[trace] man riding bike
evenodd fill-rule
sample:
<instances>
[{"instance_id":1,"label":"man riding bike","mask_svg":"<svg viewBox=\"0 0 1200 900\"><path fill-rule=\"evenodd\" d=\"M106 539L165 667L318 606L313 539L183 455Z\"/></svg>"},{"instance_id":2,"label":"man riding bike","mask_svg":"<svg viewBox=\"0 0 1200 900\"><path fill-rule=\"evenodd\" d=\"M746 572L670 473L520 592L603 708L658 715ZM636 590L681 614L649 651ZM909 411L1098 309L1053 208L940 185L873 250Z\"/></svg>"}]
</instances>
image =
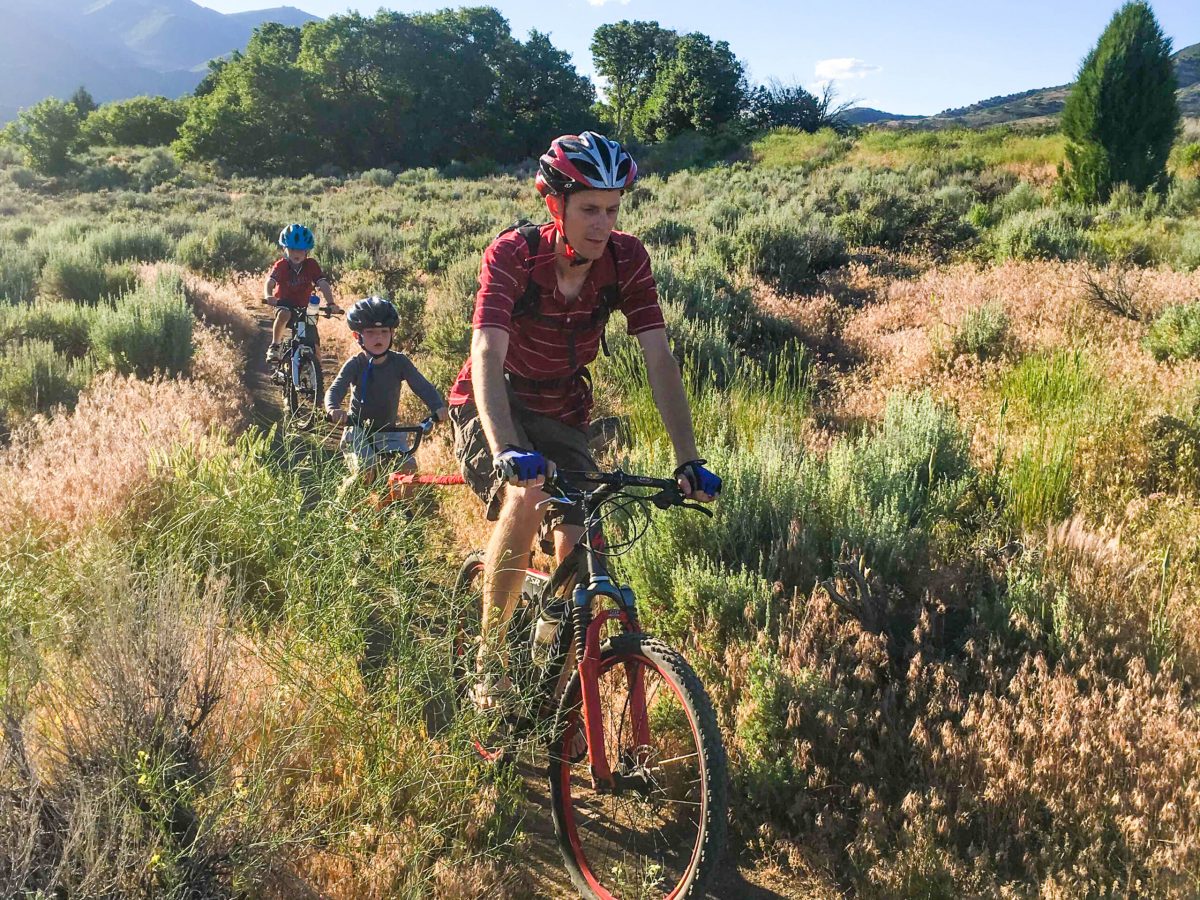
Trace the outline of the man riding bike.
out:
<instances>
[{"instance_id":1,"label":"man riding bike","mask_svg":"<svg viewBox=\"0 0 1200 900\"><path fill-rule=\"evenodd\" d=\"M539 162L536 186L546 203L552 222L506 230L484 252L474 315L472 349L449 396L457 456L465 479L485 502L489 519L497 522L487 547L483 579L484 616L478 662L481 679L471 693L481 710L497 706L511 689L506 667L504 634L522 584L532 544L543 519L544 483L557 466L575 470L595 469L586 438L593 393L586 366L596 358L610 310L619 309L640 346L653 395L676 455L676 474L683 494L708 503L720 492L721 479L705 468L697 450L690 412L679 369L671 352L647 252L637 237L614 230L623 192L634 184L637 168L633 159L619 143L588 131L555 139ZM556 559L561 561L583 534L582 509L554 504L549 517Z\"/></svg>"}]
</instances>

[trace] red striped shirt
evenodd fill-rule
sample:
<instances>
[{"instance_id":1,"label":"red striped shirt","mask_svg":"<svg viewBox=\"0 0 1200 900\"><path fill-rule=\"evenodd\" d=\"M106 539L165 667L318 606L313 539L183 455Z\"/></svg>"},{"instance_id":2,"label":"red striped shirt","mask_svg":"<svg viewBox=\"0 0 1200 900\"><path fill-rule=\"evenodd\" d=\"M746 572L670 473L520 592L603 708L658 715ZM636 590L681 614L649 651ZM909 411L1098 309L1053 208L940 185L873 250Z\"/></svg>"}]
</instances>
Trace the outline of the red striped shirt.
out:
<instances>
[{"instance_id":1,"label":"red striped shirt","mask_svg":"<svg viewBox=\"0 0 1200 900\"><path fill-rule=\"evenodd\" d=\"M558 289L554 253L554 224L542 225L540 250L531 274L539 289L537 315L524 315L512 320L513 305L526 292L528 243L516 229L497 238L484 252L473 320L473 328L493 327L505 329L510 336L504 371L534 380L564 379L563 385L534 389L512 386L517 397L530 411L585 429L592 405L591 387L583 378L568 378L597 358L603 329L591 319L601 300L600 289L619 280L619 308L625 317L630 336L665 327L647 252L637 237L615 230L610 238L617 260L616 271L609 251L592 263L577 300L568 303ZM471 362L468 357L448 398L451 406L462 405L472 398Z\"/></svg>"}]
</instances>

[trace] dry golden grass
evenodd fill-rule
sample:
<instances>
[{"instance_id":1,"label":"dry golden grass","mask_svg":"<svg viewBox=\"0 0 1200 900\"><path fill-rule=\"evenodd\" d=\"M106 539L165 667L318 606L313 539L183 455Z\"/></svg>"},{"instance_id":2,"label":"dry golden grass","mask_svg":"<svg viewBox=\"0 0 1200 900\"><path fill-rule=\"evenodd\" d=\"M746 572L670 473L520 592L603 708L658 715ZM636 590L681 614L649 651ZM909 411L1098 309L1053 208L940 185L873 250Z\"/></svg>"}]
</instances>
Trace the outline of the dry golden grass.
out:
<instances>
[{"instance_id":1,"label":"dry golden grass","mask_svg":"<svg viewBox=\"0 0 1200 900\"><path fill-rule=\"evenodd\" d=\"M125 511L139 490L148 483L153 459L183 445L202 446L214 429L234 429L242 422L246 405L239 386L219 386L193 379L141 381L133 377L102 375L82 394L75 410L48 418L39 417L0 453L0 529L63 535ZM209 370L214 359L225 354L213 348L206 356L202 342L201 371Z\"/></svg>"}]
</instances>

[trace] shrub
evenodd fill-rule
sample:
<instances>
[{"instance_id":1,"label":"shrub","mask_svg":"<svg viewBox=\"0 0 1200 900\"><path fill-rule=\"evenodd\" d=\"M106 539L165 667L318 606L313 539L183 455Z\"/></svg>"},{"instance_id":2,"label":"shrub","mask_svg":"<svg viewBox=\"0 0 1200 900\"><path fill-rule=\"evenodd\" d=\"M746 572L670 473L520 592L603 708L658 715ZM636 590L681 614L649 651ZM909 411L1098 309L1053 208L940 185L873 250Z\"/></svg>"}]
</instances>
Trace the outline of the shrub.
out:
<instances>
[{"instance_id":1,"label":"shrub","mask_svg":"<svg viewBox=\"0 0 1200 900\"><path fill-rule=\"evenodd\" d=\"M995 259L1000 260L1012 259L1021 260L1048 259L1072 260L1088 256L1094 249L1091 240L1084 230L1077 215L1058 208L1047 208L1018 213L1000 223L992 235Z\"/></svg>"},{"instance_id":2,"label":"shrub","mask_svg":"<svg viewBox=\"0 0 1200 900\"><path fill-rule=\"evenodd\" d=\"M1171 306L1162 311L1153 322L1145 339L1145 346L1158 361L1200 358L1200 302Z\"/></svg>"},{"instance_id":3,"label":"shrub","mask_svg":"<svg viewBox=\"0 0 1200 900\"><path fill-rule=\"evenodd\" d=\"M739 488L723 499L711 524L684 517L658 518L653 531L630 551L625 564L639 591L659 602L671 596L671 574L681 561L692 556L708 558L733 572L745 569L807 592L816 578L830 575L845 546L863 554L885 583L914 572L927 552L931 523L949 515L973 476L967 454L967 438L953 414L938 405L928 394L890 397L882 423L857 437L838 438L825 455L809 454L778 430L781 417L757 395L747 408L734 404L738 387L736 380L721 394L711 390L713 410L724 414L716 435L705 436L706 456L727 481ZM650 472L670 468L667 445L638 442L634 457L635 469ZM733 434L756 437L754 444L722 445ZM786 378L781 392L793 398L800 392ZM765 416L766 423L749 422L750 416Z\"/></svg>"},{"instance_id":4,"label":"shrub","mask_svg":"<svg viewBox=\"0 0 1200 900\"><path fill-rule=\"evenodd\" d=\"M88 165L74 175L71 181L72 185L81 192L90 193L105 191L117 191L124 190L130 187L132 183L132 177L126 168L105 162L101 162Z\"/></svg>"},{"instance_id":5,"label":"shrub","mask_svg":"<svg viewBox=\"0 0 1200 900\"><path fill-rule=\"evenodd\" d=\"M970 357L980 360L994 359L1003 355L1010 339L1011 321L1001 304L989 303L968 311L951 331L948 342L942 352L945 359L952 360L961 357Z\"/></svg>"},{"instance_id":6,"label":"shrub","mask_svg":"<svg viewBox=\"0 0 1200 900\"><path fill-rule=\"evenodd\" d=\"M396 183L396 175L389 170L381 168L376 168L363 171L358 178L362 182L383 188L390 188Z\"/></svg>"},{"instance_id":7,"label":"shrub","mask_svg":"<svg viewBox=\"0 0 1200 900\"><path fill-rule=\"evenodd\" d=\"M1147 487L1150 491L1170 490L1195 492L1200 486L1200 429L1195 421L1189 421L1170 415L1162 414L1154 417L1145 427L1145 437L1149 455Z\"/></svg>"},{"instance_id":8,"label":"shrub","mask_svg":"<svg viewBox=\"0 0 1200 900\"><path fill-rule=\"evenodd\" d=\"M98 258L108 261L156 262L167 258L171 252L171 240L163 230L155 226L141 225L113 224L90 235L86 245Z\"/></svg>"},{"instance_id":9,"label":"shrub","mask_svg":"<svg viewBox=\"0 0 1200 900\"><path fill-rule=\"evenodd\" d=\"M174 375L184 372L189 366L193 352L192 335L194 317L184 295L182 285L177 279L163 276L153 285L120 297L114 304L98 307L94 314L91 329L93 352L100 365L124 373L146 378L159 371Z\"/></svg>"},{"instance_id":10,"label":"shrub","mask_svg":"<svg viewBox=\"0 0 1200 900\"><path fill-rule=\"evenodd\" d=\"M743 220L732 238L731 251L734 261L751 274L762 279L785 294L798 291L814 276L845 261L845 242L829 228L821 224L792 223L764 216Z\"/></svg>"},{"instance_id":11,"label":"shrub","mask_svg":"<svg viewBox=\"0 0 1200 900\"><path fill-rule=\"evenodd\" d=\"M132 289L137 282L137 275L129 265L107 263L94 253L65 250L51 254L41 273L39 293L44 296L87 303L95 303L106 297L116 296Z\"/></svg>"},{"instance_id":12,"label":"shrub","mask_svg":"<svg viewBox=\"0 0 1200 900\"><path fill-rule=\"evenodd\" d=\"M43 261L40 254L28 247L15 247L10 245L0 248L0 297L10 302L28 302L35 296Z\"/></svg>"},{"instance_id":13,"label":"shrub","mask_svg":"<svg viewBox=\"0 0 1200 900\"><path fill-rule=\"evenodd\" d=\"M73 406L89 375L88 366L80 360L72 361L55 351L53 344L48 341L32 340L7 346L0 355L0 410L5 421L11 423L14 418L26 418L36 413L47 412L57 405Z\"/></svg>"},{"instance_id":14,"label":"shrub","mask_svg":"<svg viewBox=\"0 0 1200 900\"><path fill-rule=\"evenodd\" d=\"M90 144L105 144L111 146L164 146L177 139L179 129L186 117L184 105L181 101L160 97L142 96L104 104L90 114L83 125L82 134Z\"/></svg>"},{"instance_id":15,"label":"shrub","mask_svg":"<svg viewBox=\"0 0 1200 900\"><path fill-rule=\"evenodd\" d=\"M180 167L174 156L166 149L160 147L152 150L148 153L134 166L133 171L137 177L140 189L146 191L153 187L173 180L179 175Z\"/></svg>"},{"instance_id":16,"label":"shrub","mask_svg":"<svg viewBox=\"0 0 1200 900\"><path fill-rule=\"evenodd\" d=\"M26 191L36 189L42 182L38 175L29 169L22 166L18 166L8 170L8 175L14 186L21 190Z\"/></svg>"},{"instance_id":17,"label":"shrub","mask_svg":"<svg viewBox=\"0 0 1200 900\"><path fill-rule=\"evenodd\" d=\"M995 208L997 214L1001 219L1010 217L1020 213L1040 209L1045 205L1045 201L1040 191L1030 183L1022 181L1016 184L1008 193L996 201Z\"/></svg>"},{"instance_id":18,"label":"shrub","mask_svg":"<svg viewBox=\"0 0 1200 900\"><path fill-rule=\"evenodd\" d=\"M662 219L639 229L639 236L644 242L671 246L675 246L695 237L696 232L691 226L673 219Z\"/></svg>"},{"instance_id":19,"label":"shrub","mask_svg":"<svg viewBox=\"0 0 1200 900\"><path fill-rule=\"evenodd\" d=\"M49 301L40 299L29 304L0 305L0 347L23 341L50 341L56 352L72 358L85 356L90 347L88 309L74 302L68 301Z\"/></svg>"},{"instance_id":20,"label":"shrub","mask_svg":"<svg viewBox=\"0 0 1200 900\"><path fill-rule=\"evenodd\" d=\"M1200 268L1200 228L1194 224L1184 230L1180 238L1178 251L1174 261L1176 266L1185 271L1193 271Z\"/></svg>"},{"instance_id":21,"label":"shrub","mask_svg":"<svg viewBox=\"0 0 1200 900\"><path fill-rule=\"evenodd\" d=\"M223 224L213 224L205 231L190 231L181 238L176 247L176 258L182 265L207 275L222 277L264 269L268 266L274 252L267 243L256 237L244 228Z\"/></svg>"}]
</instances>

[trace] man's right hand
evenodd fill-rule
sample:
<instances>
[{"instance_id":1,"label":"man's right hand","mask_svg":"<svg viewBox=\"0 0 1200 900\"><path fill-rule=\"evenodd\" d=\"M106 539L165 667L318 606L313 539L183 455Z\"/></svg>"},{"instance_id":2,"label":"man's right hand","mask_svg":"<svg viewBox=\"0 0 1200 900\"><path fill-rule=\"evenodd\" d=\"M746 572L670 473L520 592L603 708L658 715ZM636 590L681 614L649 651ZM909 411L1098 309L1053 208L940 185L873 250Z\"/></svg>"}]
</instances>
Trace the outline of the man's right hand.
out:
<instances>
[{"instance_id":1,"label":"man's right hand","mask_svg":"<svg viewBox=\"0 0 1200 900\"><path fill-rule=\"evenodd\" d=\"M337 425L345 426L348 420L348 415L345 410L341 408L327 411L327 416L330 422Z\"/></svg>"},{"instance_id":2,"label":"man's right hand","mask_svg":"<svg viewBox=\"0 0 1200 900\"><path fill-rule=\"evenodd\" d=\"M534 487L542 485L550 472L548 461L539 452L514 446L510 446L502 452L494 456L493 465L496 471L507 483L520 487Z\"/></svg>"}]
</instances>

